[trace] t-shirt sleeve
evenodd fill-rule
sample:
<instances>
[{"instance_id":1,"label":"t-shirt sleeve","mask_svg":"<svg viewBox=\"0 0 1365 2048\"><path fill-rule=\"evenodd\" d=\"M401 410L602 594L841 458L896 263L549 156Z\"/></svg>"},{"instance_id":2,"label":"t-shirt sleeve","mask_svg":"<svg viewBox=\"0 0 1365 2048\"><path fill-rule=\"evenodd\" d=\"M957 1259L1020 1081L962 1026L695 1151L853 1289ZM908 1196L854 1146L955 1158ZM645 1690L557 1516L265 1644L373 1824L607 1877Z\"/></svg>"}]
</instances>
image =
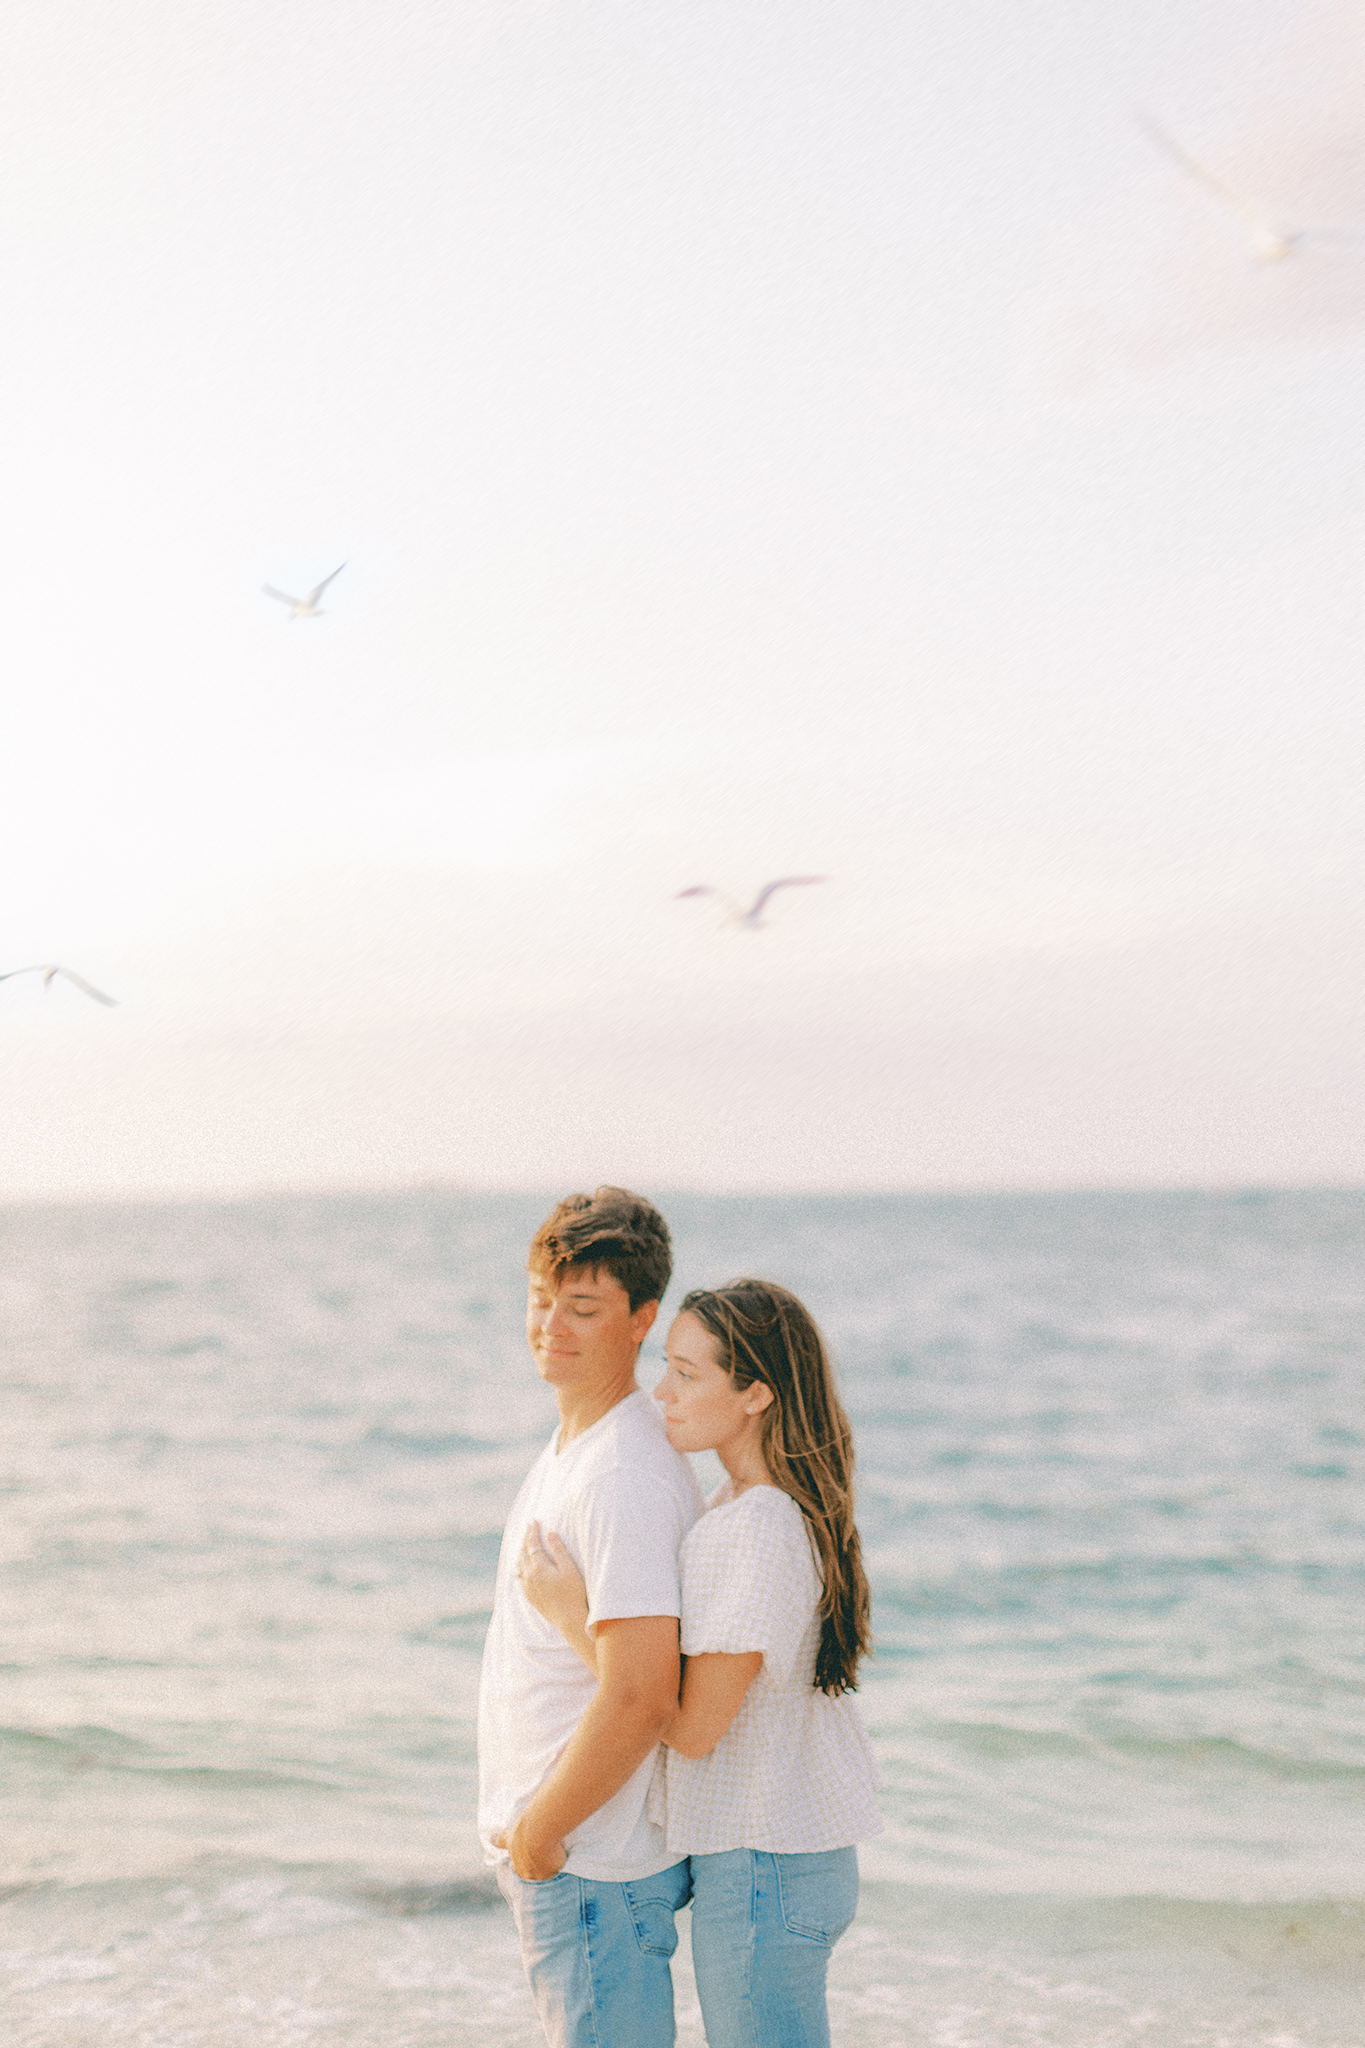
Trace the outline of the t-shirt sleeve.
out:
<instances>
[{"instance_id":1,"label":"t-shirt sleeve","mask_svg":"<svg viewBox=\"0 0 1365 2048\"><path fill-rule=\"evenodd\" d=\"M821 1587L803 1517L785 1507L776 1511L765 1502L744 1513L725 1513L709 1528L705 1516L696 1527L683 1557L683 1611L682 1650L687 1656L760 1651L776 1676L784 1678L820 1599Z\"/></svg>"},{"instance_id":2,"label":"t-shirt sleeve","mask_svg":"<svg viewBox=\"0 0 1365 2048\"><path fill-rule=\"evenodd\" d=\"M681 1611L678 1554L686 1529L683 1505L673 1489L661 1486L647 1474L618 1470L601 1474L581 1495L575 1521L589 1606L588 1627L592 1631L600 1621L658 1615L677 1617Z\"/></svg>"}]
</instances>

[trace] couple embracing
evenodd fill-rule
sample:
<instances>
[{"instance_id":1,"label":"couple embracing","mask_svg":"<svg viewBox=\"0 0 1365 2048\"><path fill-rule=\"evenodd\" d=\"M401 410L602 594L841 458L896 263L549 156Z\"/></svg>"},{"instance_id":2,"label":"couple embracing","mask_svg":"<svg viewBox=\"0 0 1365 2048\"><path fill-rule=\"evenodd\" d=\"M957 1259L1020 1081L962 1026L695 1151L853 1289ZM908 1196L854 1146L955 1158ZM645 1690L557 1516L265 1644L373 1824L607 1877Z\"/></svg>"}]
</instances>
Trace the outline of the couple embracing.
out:
<instances>
[{"instance_id":1,"label":"couple embracing","mask_svg":"<svg viewBox=\"0 0 1365 2048\"><path fill-rule=\"evenodd\" d=\"M868 1593L852 1512L852 1438L818 1329L792 1293L756 1279L688 1294L666 1337L666 1372L652 1398L636 1385L636 1360L672 1275L666 1222L643 1198L606 1186L562 1201L534 1237L529 1256L528 1338L537 1369L556 1394L560 1424L523 1485L505 1530L479 1704L480 1834L516 1920L526 1973L551 2048L667 2048L675 2041L670 1970L677 1911L691 1900L693 1958L709 2048L825 2048L828 1954L855 1914L857 1841L878 1832L875 1763L850 1693L868 1640ZM684 1452L716 1450L727 1478L704 1504Z\"/></svg>"}]
</instances>

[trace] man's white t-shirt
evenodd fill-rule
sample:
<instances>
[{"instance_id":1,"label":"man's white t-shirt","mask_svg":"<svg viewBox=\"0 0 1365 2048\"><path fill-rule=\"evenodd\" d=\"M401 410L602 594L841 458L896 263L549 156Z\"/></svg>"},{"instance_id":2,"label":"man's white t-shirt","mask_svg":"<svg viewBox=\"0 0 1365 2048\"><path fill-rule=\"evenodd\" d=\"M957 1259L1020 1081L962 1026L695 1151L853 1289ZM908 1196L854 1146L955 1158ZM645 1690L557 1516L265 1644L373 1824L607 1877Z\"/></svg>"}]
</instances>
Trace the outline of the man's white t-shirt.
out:
<instances>
[{"instance_id":1,"label":"man's white t-shirt","mask_svg":"<svg viewBox=\"0 0 1365 2048\"><path fill-rule=\"evenodd\" d=\"M678 1549L703 1506L689 1463L668 1443L660 1411L651 1397L638 1389L560 1451L558 1430L529 1473L508 1518L500 1553L493 1612L484 1652L479 1700L479 1830L488 1862L506 1861L489 1837L511 1829L564 1749L596 1691L596 1679L554 1626L534 1611L522 1592L514 1568L530 1521L559 1534L587 1584L590 1629L603 1620L681 1613ZM627 1881L650 1876L679 1860L646 1810L657 1751L652 1750L625 1785L566 1838L568 1873L595 1880Z\"/></svg>"}]
</instances>

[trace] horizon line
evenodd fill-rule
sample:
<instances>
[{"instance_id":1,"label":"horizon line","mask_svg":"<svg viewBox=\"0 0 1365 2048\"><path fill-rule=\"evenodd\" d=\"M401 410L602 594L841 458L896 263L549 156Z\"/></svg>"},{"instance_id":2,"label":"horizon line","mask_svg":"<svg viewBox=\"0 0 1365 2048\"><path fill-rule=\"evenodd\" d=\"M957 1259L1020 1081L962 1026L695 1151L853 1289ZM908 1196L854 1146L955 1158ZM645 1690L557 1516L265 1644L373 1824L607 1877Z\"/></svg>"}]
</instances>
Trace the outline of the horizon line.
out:
<instances>
[{"instance_id":1,"label":"horizon line","mask_svg":"<svg viewBox=\"0 0 1365 2048\"><path fill-rule=\"evenodd\" d=\"M1231 1178L1224 1180L1113 1180L904 1184L843 1184L820 1187L785 1185L721 1186L681 1183L661 1187L650 1200L798 1201L1014 1199L1075 1196L1200 1196L1223 1199L1271 1198L1282 1195L1365 1194L1365 1179L1292 1180ZM147 1207L233 1205L267 1201L390 1199L425 1195L493 1199L520 1197L558 1200L564 1189L548 1181L507 1183L464 1181L440 1176L402 1181L257 1182L225 1187L154 1187L123 1189L0 1191L0 1212L32 1208Z\"/></svg>"}]
</instances>

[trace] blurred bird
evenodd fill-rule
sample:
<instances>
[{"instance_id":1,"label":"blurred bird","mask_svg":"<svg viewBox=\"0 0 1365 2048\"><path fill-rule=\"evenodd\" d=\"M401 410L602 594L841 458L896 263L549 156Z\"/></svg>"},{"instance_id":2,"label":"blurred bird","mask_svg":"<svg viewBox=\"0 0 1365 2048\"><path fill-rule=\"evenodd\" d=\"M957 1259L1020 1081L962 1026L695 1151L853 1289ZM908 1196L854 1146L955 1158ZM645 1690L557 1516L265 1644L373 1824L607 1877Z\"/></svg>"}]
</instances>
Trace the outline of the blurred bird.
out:
<instances>
[{"instance_id":1,"label":"blurred bird","mask_svg":"<svg viewBox=\"0 0 1365 2048\"><path fill-rule=\"evenodd\" d=\"M314 618L320 616L319 600L328 586L347 564L343 562L339 567L322 580L305 598L297 598L267 585L262 587L264 592L290 607L291 620L302 618Z\"/></svg>"},{"instance_id":2,"label":"blurred bird","mask_svg":"<svg viewBox=\"0 0 1365 2048\"><path fill-rule=\"evenodd\" d=\"M761 913L776 891L787 887L815 885L827 881L827 877L809 876L795 876L776 879L765 884L750 907L746 910L723 892L710 885L693 885L679 892L675 900L708 896L716 897L726 906L727 920L744 929L755 930L765 928L766 921Z\"/></svg>"},{"instance_id":3,"label":"blurred bird","mask_svg":"<svg viewBox=\"0 0 1365 2048\"><path fill-rule=\"evenodd\" d=\"M51 964L36 964L22 969L0 972L0 981L36 971L44 976L44 988L49 988L55 977L60 976L69 981L83 992L101 1004L108 1006L117 1006L117 1000L97 989L78 974L59 965Z\"/></svg>"},{"instance_id":4,"label":"blurred bird","mask_svg":"<svg viewBox=\"0 0 1365 2048\"><path fill-rule=\"evenodd\" d=\"M1250 253L1258 260L1268 262L1282 260L1294 253L1305 239L1305 231L1279 220L1223 182L1192 157L1182 146L1141 109L1135 109L1135 118L1151 140L1189 176L1221 204L1241 218L1246 228Z\"/></svg>"}]
</instances>

